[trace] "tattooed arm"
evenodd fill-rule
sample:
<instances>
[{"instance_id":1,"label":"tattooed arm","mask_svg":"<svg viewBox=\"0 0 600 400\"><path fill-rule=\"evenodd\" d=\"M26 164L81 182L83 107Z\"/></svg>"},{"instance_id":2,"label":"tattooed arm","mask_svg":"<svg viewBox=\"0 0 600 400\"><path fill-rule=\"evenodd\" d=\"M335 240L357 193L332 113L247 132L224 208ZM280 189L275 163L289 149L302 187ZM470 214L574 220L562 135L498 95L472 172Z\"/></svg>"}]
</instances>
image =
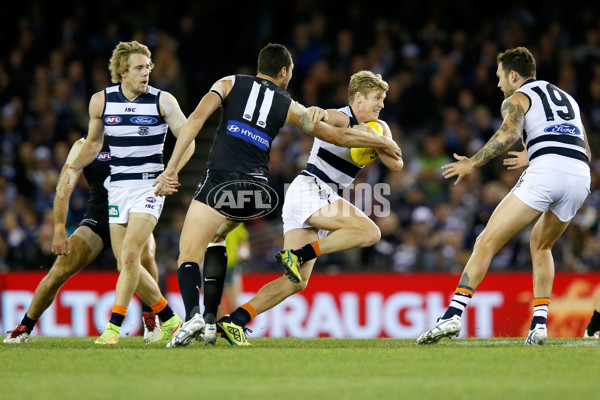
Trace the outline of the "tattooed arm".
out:
<instances>
[{"instance_id":1,"label":"tattooed arm","mask_svg":"<svg viewBox=\"0 0 600 400\"><path fill-rule=\"evenodd\" d=\"M503 117L503 122L501 127L479 151L471 158L454 154L455 159L459 161L442 166L444 178L457 177L455 184L461 181L463 177L471 173L474 169L483 165L492 159L508 150L513 144L519 140L524 124L524 117L526 110L529 106L529 102L525 95L520 93L516 93L504 101L501 108L501 113Z\"/></svg>"}]
</instances>

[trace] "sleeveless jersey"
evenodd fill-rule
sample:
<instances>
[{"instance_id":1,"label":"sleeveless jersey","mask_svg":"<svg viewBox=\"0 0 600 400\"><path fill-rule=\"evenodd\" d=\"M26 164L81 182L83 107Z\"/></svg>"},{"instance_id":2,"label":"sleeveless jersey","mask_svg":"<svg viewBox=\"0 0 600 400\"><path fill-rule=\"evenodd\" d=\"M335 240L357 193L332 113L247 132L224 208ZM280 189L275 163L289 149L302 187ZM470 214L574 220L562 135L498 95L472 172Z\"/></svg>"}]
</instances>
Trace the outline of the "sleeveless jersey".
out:
<instances>
[{"instance_id":1,"label":"sleeveless jersey","mask_svg":"<svg viewBox=\"0 0 600 400\"><path fill-rule=\"evenodd\" d=\"M224 100L222 115L208 157L207 168L211 169L236 172L267 177L269 172L269 156L272 142L287 119L287 114L292 100L288 92L269 80L245 75L236 75L230 92Z\"/></svg>"},{"instance_id":2,"label":"sleeveless jersey","mask_svg":"<svg viewBox=\"0 0 600 400\"><path fill-rule=\"evenodd\" d=\"M111 156L110 170L111 178L111 185L125 187L145 183L145 180L156 178L164 169L163 158L164 141L168 127L160 112L159 100L161 91L149 85L147 92L131 101L124 96L120 84L105 89L105 106L102 117Z\"/></svg>"},{"instance_id":3,"label":"sleeveless jersey","mask_svg":"<svg viewBox=\"0 0 600 400\"><path fill-rule=\"evenodd\" d=\"M98 218L102 217L108 224L108 216L107 212L108 206L108 195L107 190L104 185L105 180L110 174L110 154L106 140L100 152L94 161L83 169L83 173L89 185L89 198L86 207L85 218Z\"/></svg>"},{"instance_id":4,"label":"sleeveless jersey","mask_svg":"<svg viewBox=\"0 0 600 400\"><path fill-rule=\"evenodd\" d=\"M530 99L530 107L525 115L524 122L523 139L527 148L529 161L532 165L539 162L549 163L557 168L568 169L572 167L585 169L589 171L588 160L584 139L584 133L579 106L572 96L547 81L530 79L521 86L516 92L522 93Z\"/></svg>"},{"instance_id":5,"label":"sleeveless jersey","mask_svg":"<svg viewBox=\"0 0 600 400\"><path fill-rule=\"evenodd\" d=\"M364 166L360 166L353 162L350 148L342 147L315 138L313 144L306 167L300 174L314 176L320 179L325 183L329 183L348 187L354 180ZM337 110L348 116L350 120L349 127L359 124L350 106L346 106Z\"/></svg>"}]
</instances>

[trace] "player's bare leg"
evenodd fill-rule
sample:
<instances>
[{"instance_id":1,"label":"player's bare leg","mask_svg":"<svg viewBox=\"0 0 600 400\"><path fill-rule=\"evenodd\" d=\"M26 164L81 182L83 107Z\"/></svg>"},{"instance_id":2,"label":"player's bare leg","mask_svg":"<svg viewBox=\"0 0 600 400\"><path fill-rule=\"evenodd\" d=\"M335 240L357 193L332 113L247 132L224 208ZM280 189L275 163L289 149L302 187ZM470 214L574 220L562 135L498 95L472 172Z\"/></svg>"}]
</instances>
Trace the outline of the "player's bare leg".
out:
<instances>
[{"instance_id":1,"label":"player's bare leg","mask_svg":"<svg viewBox=\"0 0 600 400\"><path fill-rule=\"evenodd\" d=\"M103 250L102 239L87 226L81 226L68 238L69 248L69 254L58 256L51 269L38 285L36 289L31 303L22 321L4 340L5 343L22 343L26 342L33 328L43 313L52 303L55 299L58 292L64 283L72 276L91 263L98 255Z\"/></svg>"},{"instance_id":2,"label":"player's bare leg","mask_svg":"<svg viewBox=\"0 0 600 400\"><path fill-rule=\"evenodd\" d=\"M144 331L143 332L144 343L150 343L155 342L158 340L160 333L160 321L158 317L147 302L142 301L142 318ZM141 265L149 273L153 280L158 283L159 279L158 267L155 260L156 246L156 242L153 234L150 234L142 250L141 257Z\"/></svg>"},{"instance_id":3,"label":"player's bare leg","mask_svg":"<svg viewBox=\"0 0 600 400\"><path fill-rule=\"evenodd\" d=\"M531 233L530 242L533 270L533 292L534 296L533 305L533 317L530 325L528 337L525 344L543 344L547 338L547 317L555 271L553 258L551 251L553 245L562 234L567 227L570 221L564 222L559 219L554 213L548 211L543 213L534 226Z\"/></svg>"},{"instance_id":4,"label":"player's bare leg","mask_svg":"<svg viewBox=\"0 0 600 400\"><path fill-rule=\"evenodd\" d=\"M370 246L378 242L381 236L380 230L375 223L356 207L344 199L340 199L320 209L307 219L307 223L316 229L331 231L329 235L323 239L297 244L293 247L284 246L284 250L276 254L277 263L283 267L288 278L294 283L301 283L300 271L303 264L321 255L357 248Z\"/></svg>"},{"instance_id":5,"label":"player's bare leg","mask_svg":"<svg viewBox=\"0 0 600 400\"><path fill-rule=\"evenodd\" d=\"M292 283L285 275L264 285L248 303L254 308L256 316L272 308L280 303L288 297L306 288L310 276L316 259L305 262L300 269L300 274L303 280L299 283ZM311 228L294 229L287 232L284 237L284 248L297 248L318 239L318 235L316 230Z\"/></svg>"},{"instance_id":6,"label":"player's bare leg","mask_svg":"<svg viewBox=\"0 0 600 400\"><path fill-rule=\"evenodd\" d=\"M450 305L442 317L440 317L434 326L419 337L416 343L423 344L435 343L444 337L458 336L462 328L461 319L462 314L474 294L475 289L480 284L488 270L493 257L505 244L509 239L539 216L541 212L530 207L510 192L495 209L486 227L476 240L473 252L464 269Z\"/></svg>"},{"instance_id":7,"label":"player's bare leg","mask_svg":"<svg viewBox=\"0 0 600 400\"><path fill-rule=\"evenodd\" d=\"M167 347L188 345L194 337L198 339L205 333L205 328L211 332L211 336L204 339L210 343L216 342L216 315L209 317L209 321L205 324L204 317L200 314L199 299L199 291L202 286L200 267L208 246L213 240L219 229L226 221L226 217L204 203L193 200L188 210L182 231L179 248L180 249L178 277L179 286L186 312L186 321L174 335L172 340L168 343Z\"/></svg>"},{"instance_id":8,"label":"player's bare leg","mask_svg":"<svg viewBox=\"0 0 600 400\"><path fill-rule=\"evenodd\" d=\"M116 287L115 302L110 320L104 333L96 340L96 344L117 344L120 327L126 314L133 292L137 290L138 294L159 316L163 323L159 337L159 341L168 341L181 324L181 320L175 315L162 295L157 283L148 272L141 265L141 252L156 223L156 218L148 214L140 213L130 213L128 225L116 224L111 224L111 239L112 245L120 272Z\"/></svg>"}]
</instances>

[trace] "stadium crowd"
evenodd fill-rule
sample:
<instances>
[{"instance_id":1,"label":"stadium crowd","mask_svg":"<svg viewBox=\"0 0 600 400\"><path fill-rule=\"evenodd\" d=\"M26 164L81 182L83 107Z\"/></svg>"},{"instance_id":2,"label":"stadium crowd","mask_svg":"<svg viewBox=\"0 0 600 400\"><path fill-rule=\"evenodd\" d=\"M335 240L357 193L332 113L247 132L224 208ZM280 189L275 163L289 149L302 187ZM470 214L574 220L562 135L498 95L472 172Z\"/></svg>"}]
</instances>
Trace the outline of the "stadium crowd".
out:
<instances>
[{"instance_id":1,"label":"stadium crowd","mask_svg":"<svg viewBox=\"0 0 600 400\"><path fill-rule=\"evenodd\" d=\"M332 2L305 0L285 4L272 1L259 1L232 11L225 2L186 2L175 0L168 4L175 12L164 13L160 2L150 2L141 14L136 6L110 0L101 7L74 1L59 14L47 2L35 1L17 11L0 15L2 26L0 64L0 270L23 270L50 267L55 257L51 253L53 228L52 205L57 179L71 144L87 132L89 96L111 84L106 61L118 41L138 40L151 48L155 65L149 84L173 93L188 115L216 79L231 73L255 74L255 54L268 42L279 42L291 49L296 67L288 90L303 104L335 109L347 104L347 84L351 73L365 69L381 74L390 86L381 118L387 122L403 151L405 166L402 172L390 174L380 162L369 164L357 178L367 189L379 182L389 183L389 212L382 216L371 215L382 231L382 239L375 246L321 257L316 270L453 271L461 271L478 236L495 207L516 182L521 172L505 170L500 156L456 186L442 177L440 167L452 160L452 154L473 155L499 127L502 94L497 85L495 57L499 51L522 44L532 50L537 61L538 78L551 81L578 99L593 154L591 195L555 247L556 269L578 271L600 269L600 184L598 180L600 169L600 16L594 5L575 7L560 1L547 1L543 9L529 9L521 2L493 10L433 0L426 7L414 0L379 6L376 14L367 2L349 2L342 8ZM282 197L285 186L304 168L313 140L290 127L283 128L271 151L271 184ZM265 218L247 222L253 256L246 263L246 272L275 269L273 255L282 245L281 217L278 209ZM176 209L157 225L157 259L163 271L175 268L179 233L190 196L167 200L166 209ZM491 270L530 270L528 231L511 240L493 260ZM69 220L71 232L84 215L87 192L86 182L82 180L72 198ZM350 201L362 203L367 213L379 205L370 190L356 191ZM114 268L116 264L109 253L95 261L94 268ZM257 31L246 32L248 17L260 21Z\"/></svg>"}]
</instances>

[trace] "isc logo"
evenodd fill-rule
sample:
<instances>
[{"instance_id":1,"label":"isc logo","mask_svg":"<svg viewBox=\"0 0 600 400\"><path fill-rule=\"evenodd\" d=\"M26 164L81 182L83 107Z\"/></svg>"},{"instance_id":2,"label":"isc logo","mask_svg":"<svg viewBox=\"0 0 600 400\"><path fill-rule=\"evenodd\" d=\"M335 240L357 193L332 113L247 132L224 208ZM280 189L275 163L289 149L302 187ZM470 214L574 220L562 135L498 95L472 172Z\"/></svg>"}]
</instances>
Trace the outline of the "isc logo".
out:
<instances>
[{"instance_id":1,"label":"isc logo","mask_svg":"<svg viewBox=\"0 0 600 400\"><path fill-rule=\"evenodd\" d=\"M132 113L136 111L136 108L125 108L125 112L128 113L128 112L132 112Z\"/></svg>"},{"instance_id":2,"label":"isc logo","mask_svg":"<svg viewBox=\"0 0 600 400\"><path fill-rule=\"evenodd\" d=\"M121 122L122 120L122 118L118 116L106 116L104 120L106 124L111 125L117 124Z\"/></svg>"}]
</instances>

